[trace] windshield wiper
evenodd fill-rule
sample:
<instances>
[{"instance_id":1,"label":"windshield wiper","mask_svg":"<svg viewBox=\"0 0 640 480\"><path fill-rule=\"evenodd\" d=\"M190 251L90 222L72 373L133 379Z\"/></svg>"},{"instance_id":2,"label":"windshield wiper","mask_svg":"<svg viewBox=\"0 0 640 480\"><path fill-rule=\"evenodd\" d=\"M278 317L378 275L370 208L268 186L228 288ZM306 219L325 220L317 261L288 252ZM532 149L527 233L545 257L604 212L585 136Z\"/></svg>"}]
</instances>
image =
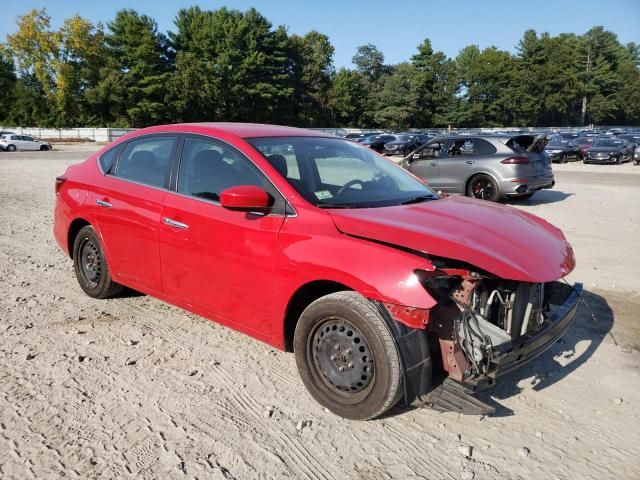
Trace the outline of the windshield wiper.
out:
<instances>
[{"instance_id":1,"label":"windshield wiper","mask_svg":"<svg viewBox=\"0 0 640 480\"><path fill-rule=\"evenodd\" d=\"M401 205L405 205L409 204L418 203L430 200L434 200L437 198L432 195L422 195L414 197L402 202Z\"/></svg>"},{"instance_id":2,"label":"windshield wiper","mask_svg":"<svg viewBox=\"0 0 640 480\"><path fill-rule=\"evenodd\" d=\"M319 208L332 208L341 209L360 208L364 208L360 205L356 204L338 204L322 203L318 203L316 206Z\"/></svg>"}]
</instances>

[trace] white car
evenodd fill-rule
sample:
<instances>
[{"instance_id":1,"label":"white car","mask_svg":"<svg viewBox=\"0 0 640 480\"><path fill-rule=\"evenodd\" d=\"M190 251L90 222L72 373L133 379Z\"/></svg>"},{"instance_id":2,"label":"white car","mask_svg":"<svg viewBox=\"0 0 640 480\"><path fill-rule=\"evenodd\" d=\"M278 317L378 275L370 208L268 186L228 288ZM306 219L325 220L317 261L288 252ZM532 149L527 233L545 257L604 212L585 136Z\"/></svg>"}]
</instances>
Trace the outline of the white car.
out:
<instances>
[{"instance_id":1,"label":"white car","mask_svg":"<svg viewBox=\"0 0 640 480\"><path fill-rule=\"evenodd\" d=\"M52 148L51 144L37 140L30 136L14 134L4 134L0 139L0 149L6 151L13 152L17 150L35 150L44 151L51 150Z\"/></svg>"}]
</instances>

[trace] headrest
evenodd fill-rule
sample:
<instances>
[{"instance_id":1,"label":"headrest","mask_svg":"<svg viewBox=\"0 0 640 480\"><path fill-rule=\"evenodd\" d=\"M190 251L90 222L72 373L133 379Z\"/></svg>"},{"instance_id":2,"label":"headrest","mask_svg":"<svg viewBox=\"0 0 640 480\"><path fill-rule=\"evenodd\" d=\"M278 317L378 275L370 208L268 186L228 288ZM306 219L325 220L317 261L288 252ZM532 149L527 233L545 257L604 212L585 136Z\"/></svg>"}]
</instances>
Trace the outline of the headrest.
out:
<instances>
[{"instance_id":1,"label":"headrest","mask_svg":"<svg viewBox=\"0 0 640 480\"><path fill-rule=\"evenodd\" d=\"M272 154L267 157L267 159L272 166L284 177L286 178L288 173L288 169L287 162L286 158L282 155L278 154Z\"/></svg>"}]
</instances>

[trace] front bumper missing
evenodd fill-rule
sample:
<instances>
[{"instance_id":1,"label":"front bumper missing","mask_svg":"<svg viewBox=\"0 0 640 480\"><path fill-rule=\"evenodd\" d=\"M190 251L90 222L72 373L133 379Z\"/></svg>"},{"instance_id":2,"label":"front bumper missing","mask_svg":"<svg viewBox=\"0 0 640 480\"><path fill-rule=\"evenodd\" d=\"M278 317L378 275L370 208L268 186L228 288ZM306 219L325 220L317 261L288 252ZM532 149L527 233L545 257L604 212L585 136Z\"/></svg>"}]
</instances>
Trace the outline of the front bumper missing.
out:
<instances>
[{"instance_id":1,"label":"front bumper missing","mask_svg":"<svg viewBox=\"0 0 640 480\"><path fill-rule=\"evenodd\" d=\"M486 375L467 378L462 382L476 388L493 384L496 378L513 371L542 354L563 336L573 322L583 291L583 284L577 283L573 286L560 282L547 283L549 302L553 306L541 327L517 339L494 347L491 362L488 367Z\"/></svg>"}]
</instances>

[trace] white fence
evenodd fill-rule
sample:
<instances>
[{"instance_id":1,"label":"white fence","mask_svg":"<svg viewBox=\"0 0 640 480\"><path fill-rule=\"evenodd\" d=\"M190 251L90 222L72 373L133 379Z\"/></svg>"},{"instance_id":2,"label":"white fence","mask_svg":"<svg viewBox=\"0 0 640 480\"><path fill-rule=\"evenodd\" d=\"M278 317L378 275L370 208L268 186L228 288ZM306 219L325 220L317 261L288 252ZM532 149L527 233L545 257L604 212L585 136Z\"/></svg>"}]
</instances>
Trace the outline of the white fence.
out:
<instances>
[{"instance_id":1,"label":"white fence","mask_svg":"<svg viewBox=\"0 0 640 480\"><path fill-rule=\"evenodd\" d=\"M71 128L63 129L41 128L26 128L20 127L0 126L0 131L8 131L22 135L27 135L39 138L66 140L77 139L87 139L99 142L109 142L137 129L115 128Z\"/></svg>"}]
</instances>

